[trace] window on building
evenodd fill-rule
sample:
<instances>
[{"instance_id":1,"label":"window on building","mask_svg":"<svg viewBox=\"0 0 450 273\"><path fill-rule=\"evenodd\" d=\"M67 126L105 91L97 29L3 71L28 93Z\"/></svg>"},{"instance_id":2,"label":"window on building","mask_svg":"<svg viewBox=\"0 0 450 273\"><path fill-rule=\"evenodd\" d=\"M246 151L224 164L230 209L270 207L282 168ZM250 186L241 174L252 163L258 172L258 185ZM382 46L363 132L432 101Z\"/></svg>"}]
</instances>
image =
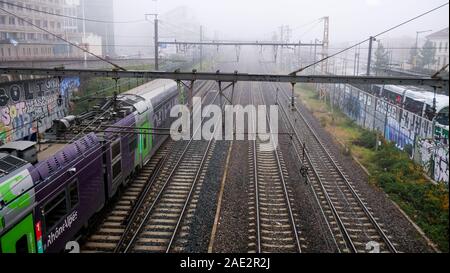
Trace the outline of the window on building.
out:
<instances>
[{"instance_id":1,"label":"window on building","mask_svg":"<svg viewBox=\"0 0 450 273\"><path fill-rule=\"evenodd\" d=\"M23 6L24 4L20 2L18 2L17 5L18 5L17 10L22 11L23 11Z\"/></svg>"},{"instance_id":2,"label":"window on building","mask_svg":"<svg viewBox=\"0 0 450 273\"><path fill-rule=\"evenodd\" d=\"M43 26L44 28L48 28L48 21L46 20L43 21Z\"/></svg>"},{"instance_id":3,"label":"window on building","mask_svg":"<svg viewBox=\"0 0 450 273\"><path fill-rule=\"evenodd\" d=\"M16 23L16 21L14 17L9 17L9 24L11 25L15 25Z\"/></svg>"},{"instance_id":4,"label":"window on building","mask_svg":"<svg viewBox=\"0 0 450 273\"><path fill-rule=\"evenodd\" d=\"M35 24L39 27L41 27L41 21L39 20L35 20Z\"/></svg>"},{"instance_id":5,"label":"window on building","mask_svg":"<svg viewBox=\"0 0 450 273\"><path fill-rule=\"evenodd\" d=\"M0 16L0 24L6 24L6 16Z\"/></svg>"}]
</instances>

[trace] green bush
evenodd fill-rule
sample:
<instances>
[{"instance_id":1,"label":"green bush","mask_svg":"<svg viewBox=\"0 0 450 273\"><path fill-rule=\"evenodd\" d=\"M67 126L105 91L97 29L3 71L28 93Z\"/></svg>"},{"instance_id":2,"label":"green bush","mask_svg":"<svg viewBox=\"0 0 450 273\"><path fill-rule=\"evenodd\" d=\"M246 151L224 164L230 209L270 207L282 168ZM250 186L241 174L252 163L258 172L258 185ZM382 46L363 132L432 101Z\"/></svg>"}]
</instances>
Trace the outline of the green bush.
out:
<instances>
[{"instance_id":1,"label":"green bush","mask_svg":"<svg viewBox=\"0 0 450 273\"><path fill-rule=\"evenodd\" d=\"M376 168L371 177L371 182L377 185L385 191L407 214L411 216L430 238L437 243L442 251L448 252L449 217L448 212L448 186L441 184L436 185L428 182L423 177L421 167L410 160L407 153L400 151L395 148L394 144L389 143L382 146L380 150L374 155L374 163Z\"/></svg>"},{"instance_id":2,"label":"green bush","mask_svg":"<svg viewBox=\"0 0 450 273\"><path fill-rule=\"evenodd\" d=\"M353 142L356 145L364 147L370 149L374 149L376 145L376 141L377 137L376 138L376 133L370 131L364 130L363 132L358 139Z\"/></svg>"}]
</instances>

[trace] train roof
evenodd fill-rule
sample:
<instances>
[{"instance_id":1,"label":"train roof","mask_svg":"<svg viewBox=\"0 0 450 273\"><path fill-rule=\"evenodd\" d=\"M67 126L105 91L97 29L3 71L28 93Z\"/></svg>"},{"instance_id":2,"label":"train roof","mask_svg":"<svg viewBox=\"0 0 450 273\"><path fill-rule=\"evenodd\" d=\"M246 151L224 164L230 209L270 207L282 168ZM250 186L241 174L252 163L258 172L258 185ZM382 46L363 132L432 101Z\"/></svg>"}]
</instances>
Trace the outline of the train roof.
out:
<instances>
[{"instance_id":1,"label":"train roof","mask_svg":"<svg viewBox=\"0 0 450 273\"><path fill-rule=\"evenodd\" d=\"M177 84L172 80L168 79L157 79L141 85L129 90L123 94L132 94L141 96L144 94L148 93L149 90L154 90L159 89L166 86L173 86Z\"/></svg>"},{"instance_id":2,"label":"train roof","mask_svg":"<svg viewBox=\"0 0 450 273\"><path fill-rule=\"evenodd\" d=\"M423 102L431 106L433 105L434 96L434 92L429 91L415 86L406 86L386 85L384 88L396 93L400 95L406 94L406 96L414 100ZM449 106L449 96L441 94L436 94L436 107L438 112L445 108Z\"/></svg>"},{"instance_id":3,"label":"train roof","mask_svg":"<svg viewBox=\"0 0 450 273\"><path fill-rule=\"evenodd\" d=\"M175 81L166 79L158 79L150 82L137 87L128 91L123 94L125 95L130 94L139 96L146 100L146 101L150 101L153 105L151 106L157 106L162 98L170 95L169 93L165 94L164 93L171 89L176 88L177 85Z\"/></svg>"}]
</instances>

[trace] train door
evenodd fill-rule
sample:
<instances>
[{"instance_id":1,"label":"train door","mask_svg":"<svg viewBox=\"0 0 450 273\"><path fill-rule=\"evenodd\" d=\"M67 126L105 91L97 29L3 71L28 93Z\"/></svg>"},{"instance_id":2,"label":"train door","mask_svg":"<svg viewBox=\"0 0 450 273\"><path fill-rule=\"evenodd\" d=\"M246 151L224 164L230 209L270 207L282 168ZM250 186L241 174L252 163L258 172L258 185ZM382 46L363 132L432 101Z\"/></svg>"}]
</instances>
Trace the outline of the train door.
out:
<instances>
[{"instance_id":1,"label":"train door","mask_svg":"<svg viewBox=\"0 0 450 273\"><path fill-rule=\"evenodd\" d=\"M151 133L149 129L151 128L151 123L148 119L145 122L140 125L141 129L140 130L139 139L138 152L141 158L141 162L143 166L149 159L148 157L152 148L153 144L153 139Z\"/></svg>"},{"instance_id":2,"label":"train door","mask_svg":"<svg viewBox=\"0 0 450 273\"><path fill-rule=\"evenodd\" d=\"M32 214L31 213L23 219L11 229L3 235L0 239L0 245L1 253L36 253L36 248L34 227Z\"/></svg>"}]
</instances>

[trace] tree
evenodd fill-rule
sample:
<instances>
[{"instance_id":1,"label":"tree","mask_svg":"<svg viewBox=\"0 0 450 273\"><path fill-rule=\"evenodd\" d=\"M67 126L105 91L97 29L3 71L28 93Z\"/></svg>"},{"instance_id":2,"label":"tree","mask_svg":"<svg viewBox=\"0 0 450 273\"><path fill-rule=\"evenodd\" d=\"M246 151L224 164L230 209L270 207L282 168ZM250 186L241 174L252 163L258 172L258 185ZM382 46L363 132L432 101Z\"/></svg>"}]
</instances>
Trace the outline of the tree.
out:
<instances>
[{"instance_id":1,"label":"tree","mask_svg":"<svg viewBox=\"0 0 450 273\"><path fill-rule=\"evenodd\" d=\"M377 49L375 53L375 57L376 59L375 64L375 68L378 70L385 68L387 68L389 64L389 52L386 50L381 42L379 42L378 45Z\"/></svg>"},{"instance_id":2,"label":"tree","mask_svg":"<svg viewBox=\"0 0 450 273\"><path fill-rule=\"evenodd\" d=\"M425 68L436 63L435 54L436 56L436 49L431 41L428 40L423 46L420 50L417 63L418 67Z\"/></svg>"}]
</instances>

